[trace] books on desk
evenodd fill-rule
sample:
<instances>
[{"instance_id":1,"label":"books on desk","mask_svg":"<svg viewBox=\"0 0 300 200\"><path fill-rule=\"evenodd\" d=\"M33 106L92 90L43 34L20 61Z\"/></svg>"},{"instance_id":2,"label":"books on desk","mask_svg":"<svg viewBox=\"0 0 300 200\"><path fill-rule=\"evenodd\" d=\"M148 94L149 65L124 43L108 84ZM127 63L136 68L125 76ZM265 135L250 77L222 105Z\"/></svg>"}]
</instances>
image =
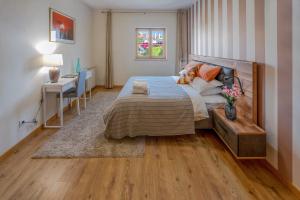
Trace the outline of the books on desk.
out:
<instances>
[{"instance_id":1,"label":"books on desk","mask_svg":"<svg viewBox=\"0 0 300 200\"><path fill-rule=\"evenodd\" d=\"M79 75L73 74L68 74L61 77L62 78L75 78Z\"/></svg>"}]
</instances>

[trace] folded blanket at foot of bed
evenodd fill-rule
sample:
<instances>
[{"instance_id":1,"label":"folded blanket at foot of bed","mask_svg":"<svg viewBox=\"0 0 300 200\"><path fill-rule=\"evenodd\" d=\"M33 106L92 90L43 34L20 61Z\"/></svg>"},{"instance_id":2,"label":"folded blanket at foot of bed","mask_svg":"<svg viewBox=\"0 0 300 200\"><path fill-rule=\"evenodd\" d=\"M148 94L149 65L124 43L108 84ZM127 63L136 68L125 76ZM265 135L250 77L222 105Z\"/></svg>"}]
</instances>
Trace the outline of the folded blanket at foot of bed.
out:
<instances>
[{"instance_id":1,"label":"folded blanket at foot of bed","mask_svg":"<svg viewBox=\"0 0 300 200\"><path fill-rule=\"evenodd\" d=\"M132 93L135 94L143 94L147 95L149 93L149 89L148 86L147 81L143 80L134 80L133 83L133 88Z\"/></svg>"}]
</instances>

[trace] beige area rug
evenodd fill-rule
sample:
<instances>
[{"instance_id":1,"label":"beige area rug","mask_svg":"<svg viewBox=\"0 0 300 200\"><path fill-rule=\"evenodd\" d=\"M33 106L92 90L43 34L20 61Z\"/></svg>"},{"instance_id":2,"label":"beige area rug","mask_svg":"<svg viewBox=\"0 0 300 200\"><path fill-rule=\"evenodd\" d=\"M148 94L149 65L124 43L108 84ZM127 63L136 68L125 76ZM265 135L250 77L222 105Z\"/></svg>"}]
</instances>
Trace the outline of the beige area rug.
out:
<instances>
[{"instance_id":1,"label":"beige area rug","mask_svg":"<svg viewBox=\"0 0 300 200\"><path fill-rule=\"evenodd\" d=\"M145 137L130 138L126 138L119 140L105 139L103 132L105 127L102 116L105 110L113 101L117 96L119 92L111 91L101 91L96 94L91 101L88 101L87 108L83 110L80 116L77 116L69 122L49 139L33 156L33 158L66 158L85 157L89 158L94 157L141 157L144 155L145 147Z\"/></svg>"}]
</instances>

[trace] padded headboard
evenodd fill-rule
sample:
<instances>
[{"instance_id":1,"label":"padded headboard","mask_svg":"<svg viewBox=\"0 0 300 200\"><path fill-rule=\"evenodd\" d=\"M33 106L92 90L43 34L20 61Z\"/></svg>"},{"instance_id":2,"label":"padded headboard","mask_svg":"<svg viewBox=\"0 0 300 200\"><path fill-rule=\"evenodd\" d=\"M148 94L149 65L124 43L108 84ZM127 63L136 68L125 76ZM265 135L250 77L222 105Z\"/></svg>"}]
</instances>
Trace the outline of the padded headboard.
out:
<instances>
[{"instance_id":1,"label":"padded headboard","mask_svg":"<svg viewBox=\"0 0 300 200\"><path fill-rule=\"evenodd\" d=\"M222 66L221 66L222 68L219 74L216 78L218 80L222 82L223 82L224 85L229 87L231 88L234 83L234 69Z\"/></svg>"},{"instance_id":2,"label":"padded headboard","mask_svg":"<svg viewBox=\"0 0 300 200\"><path fill-rule=\"evenodd\" d=\"M243 115L246 119L247 118L254 121L257 125L258 121L258 103L257 70L257 64L253 62L243 61L230 59L211 57L206 56L190 55L189 57L189 61L193 61L211 64L216 65L223 67L221 72L216 79L223 81L225 85L232 84L235 80L230 79L225 81L223 77L228 75L232 77L232 75L239 77L243 86L244 91L245 95L240 98L237 102L238 109L239 115Z\"/></svg>"}]
</instances>

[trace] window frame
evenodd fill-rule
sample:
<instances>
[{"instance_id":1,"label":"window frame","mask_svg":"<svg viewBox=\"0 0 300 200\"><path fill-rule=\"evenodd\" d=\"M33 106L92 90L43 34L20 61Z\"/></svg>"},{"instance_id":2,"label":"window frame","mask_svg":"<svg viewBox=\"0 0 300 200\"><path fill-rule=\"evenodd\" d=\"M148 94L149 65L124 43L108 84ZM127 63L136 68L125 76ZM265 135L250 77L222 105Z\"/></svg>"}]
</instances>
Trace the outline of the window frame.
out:
<instances>
[{"instance_id":1,"label":"window frame","mask_svg":"<svg viewBox=\"0 0 300 200\"><path fill-rule=\"evenodd\" d=\"M138 60L153 60L151 61L160 60L167 60L167 28L163 27L147 28L142 27L144 28L136 28L135 31L135 47L136 45L135 52L135 59ZM153 57L152 54L152 32L156 30L163 30L164 34L164 45L163 43L164 55L161 57ZM149 49L150 53L149 56L138 56L138 40L137 42L138 31L141 31L139 30L144 30L149 31Z\"/></svg>"}]
</instances>

